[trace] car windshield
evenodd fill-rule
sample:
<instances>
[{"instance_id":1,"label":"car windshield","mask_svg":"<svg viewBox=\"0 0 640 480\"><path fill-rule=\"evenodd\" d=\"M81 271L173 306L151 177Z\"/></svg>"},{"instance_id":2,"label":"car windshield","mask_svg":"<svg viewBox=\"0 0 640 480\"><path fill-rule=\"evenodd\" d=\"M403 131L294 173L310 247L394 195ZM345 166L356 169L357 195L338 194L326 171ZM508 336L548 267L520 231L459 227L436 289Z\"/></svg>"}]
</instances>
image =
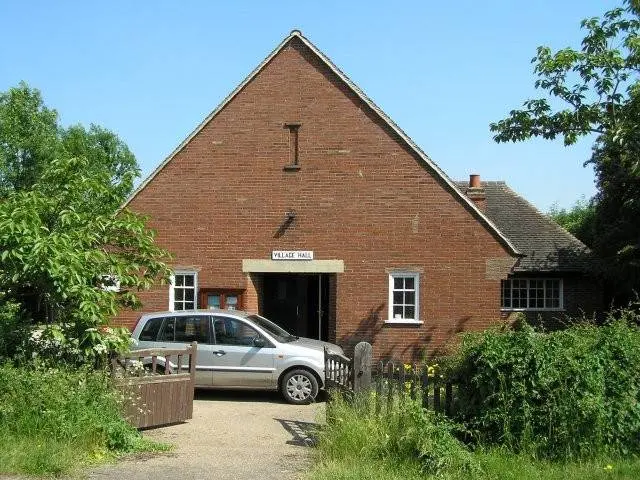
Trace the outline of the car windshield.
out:
<instances>
[{"instance_id":1,"label":"car windshield","mask_svg":"<svg viewBox=\"0 0 640 480\"><path fill-rule=\"evenodd\" d=\"M299 337L292 335L274 323L267 319L258 315L249 315L247 318L267 332L272 336L278 341L284 343L292 342Z\"/></svg>"}]
</instances>

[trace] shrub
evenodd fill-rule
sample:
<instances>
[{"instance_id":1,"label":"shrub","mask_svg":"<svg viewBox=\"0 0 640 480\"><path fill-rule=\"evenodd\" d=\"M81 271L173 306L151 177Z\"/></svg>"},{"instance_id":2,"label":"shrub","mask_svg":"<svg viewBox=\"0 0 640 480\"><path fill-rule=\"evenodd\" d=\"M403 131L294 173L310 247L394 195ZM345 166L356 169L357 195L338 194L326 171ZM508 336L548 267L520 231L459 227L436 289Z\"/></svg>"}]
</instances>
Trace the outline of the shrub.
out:
<instances>
[{"instance_id":1,"label":"shrub","mask_svg":"<svg viewBox=\"0 0 640 480\"><path fill-rule=\"evenodd\" d=\"M22 310L20 304L7 299L4 293L0 291L0 362L10 361L17 365L34 364L54 367L62 365L82 367L88 365L99 369L107 365L109 354L120 354L129 351L132 341L129 330L121 327L88 327L84 323L59 321L55 323L35 325Z\"/></svg>"},{"instance_id":2,"label":"shrub","mask_svg":"<svg viewBox=\"0 0 640 480\"><path fill-rule=\"evenodd\" d=\"M20 313L20 306L16 303L4 301L4 295L0 293L0 362L13 358L17 354L17 349L24 339L27 331L24 319Z\"/></svg>"},{"instance_id":3,"label":"shrub","mask_svg":"<svg viewBox=\"0 0 640 480\"><path fill-rule=\"evenodd\" d=\"M129 329L121 327L87 327L83 325L74 323L55 323L44 325L37 325L23 331L28 333L22 340L13 359L16 363L41 365L54 367L64 365L71 367L93 366L98 369L107 366L109 355L126 353L130 349L132 342Z\"/></svg>"},{"instance_id":4,"label":"shrub","mask_svg":"<svg viewBox=\"0 0 640 480\"><path fill-rule=\"evenodd\" d=\"M525 324L516 330L489 330L482 333L465 335L451 371L461 382L458 400L459 420L475 433L476 441L490 445L503 445L516 451L525 451L549 458L583 458L591 455L640 453L640 331L637 326L637 314L630 310L612 312L604 326L585 323L552 333L537 332Z\"/></svg>"},{"instance_id":5,"label":"shrub","mask_svg":"<svg viewBox=\"0 0 640 480\"><path fill-rule=\"evenodd\" d=\"M79 462L97 455L135 450L146 445L139 433L122 418L119 397L111 387L107 376L103 373L86 370L75 371L67 369L36 369L18 368L7 364L0 366L0 436L3 440L3 447L0 451L0 472L57 473L67 470Z\"/></svg>"}]
</instances>

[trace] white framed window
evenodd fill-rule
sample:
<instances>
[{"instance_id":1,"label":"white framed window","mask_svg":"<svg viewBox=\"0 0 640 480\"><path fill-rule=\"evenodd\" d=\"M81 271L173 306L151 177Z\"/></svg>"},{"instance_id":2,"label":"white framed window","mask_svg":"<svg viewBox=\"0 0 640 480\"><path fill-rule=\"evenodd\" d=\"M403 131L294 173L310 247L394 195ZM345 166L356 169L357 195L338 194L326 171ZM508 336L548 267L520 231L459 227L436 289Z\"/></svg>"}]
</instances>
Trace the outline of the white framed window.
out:
<instances>
[{"instance_id":1,"label":"white framed window","mask_svg":"<svg viewBox=\"0 0 640 480\"><path fill-rule=\"evenodd\" d=\"M419 319L419 273L415 272L393 272L389 274L389 315L386 323L422 323Z\"/></svg>"},{"instance_id":2,"label":"white framed window","mask_svg":"<svg viewBox=\"0 0 640 480\"><path fill-rule=\"evenodd\" d=\"M563 283L561 278L511 278L501 281L501 308L507 310L563 310Z\"/></svg>"},{"instance_id":3,"label":"white framed window","mask_svg":"<svg viewBox=\"0 0 640 480\"><path fill-rule=\"evenodd\" d=\"M189 271L176 271L172 277L169 294L169 311L190 310L197 308L197 272Z\"/></svg>"}]
</instances>

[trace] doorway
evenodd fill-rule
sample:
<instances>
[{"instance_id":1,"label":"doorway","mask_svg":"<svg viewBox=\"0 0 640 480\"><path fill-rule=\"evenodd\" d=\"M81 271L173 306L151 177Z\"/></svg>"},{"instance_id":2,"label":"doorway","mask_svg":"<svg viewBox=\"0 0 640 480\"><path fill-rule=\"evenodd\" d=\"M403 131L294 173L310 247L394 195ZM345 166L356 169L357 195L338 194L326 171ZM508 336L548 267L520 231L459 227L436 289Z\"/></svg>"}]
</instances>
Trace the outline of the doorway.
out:
<instances>
[{"instance_id":1,"label":"doorway","mask_svg":"<svg viewBox=\"0 0 640 480\"><path fill-rule=\"evenodd\" d=\"M261 314L294 335L327 341L329 334L329 274L263 274L262 309Z\"/></svg>"}]
</instances>

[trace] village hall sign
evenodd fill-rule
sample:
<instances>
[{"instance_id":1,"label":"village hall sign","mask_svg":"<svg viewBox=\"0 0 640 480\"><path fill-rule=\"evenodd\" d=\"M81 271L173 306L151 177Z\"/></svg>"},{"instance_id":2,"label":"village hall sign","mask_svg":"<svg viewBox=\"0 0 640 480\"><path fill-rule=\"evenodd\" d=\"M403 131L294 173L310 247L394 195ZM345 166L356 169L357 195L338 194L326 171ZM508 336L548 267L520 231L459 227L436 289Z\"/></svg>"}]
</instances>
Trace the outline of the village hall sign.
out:
<instances>
[{"instance_id":1,"label":"village hall sign","mask_svg":"<svg viewBox=\"0 0 640 480\"><path fill-rule=\"evenodd\" d=\"M271 260L313 260L313 251L272 251Z\"/></svg>"}]
</instances>

